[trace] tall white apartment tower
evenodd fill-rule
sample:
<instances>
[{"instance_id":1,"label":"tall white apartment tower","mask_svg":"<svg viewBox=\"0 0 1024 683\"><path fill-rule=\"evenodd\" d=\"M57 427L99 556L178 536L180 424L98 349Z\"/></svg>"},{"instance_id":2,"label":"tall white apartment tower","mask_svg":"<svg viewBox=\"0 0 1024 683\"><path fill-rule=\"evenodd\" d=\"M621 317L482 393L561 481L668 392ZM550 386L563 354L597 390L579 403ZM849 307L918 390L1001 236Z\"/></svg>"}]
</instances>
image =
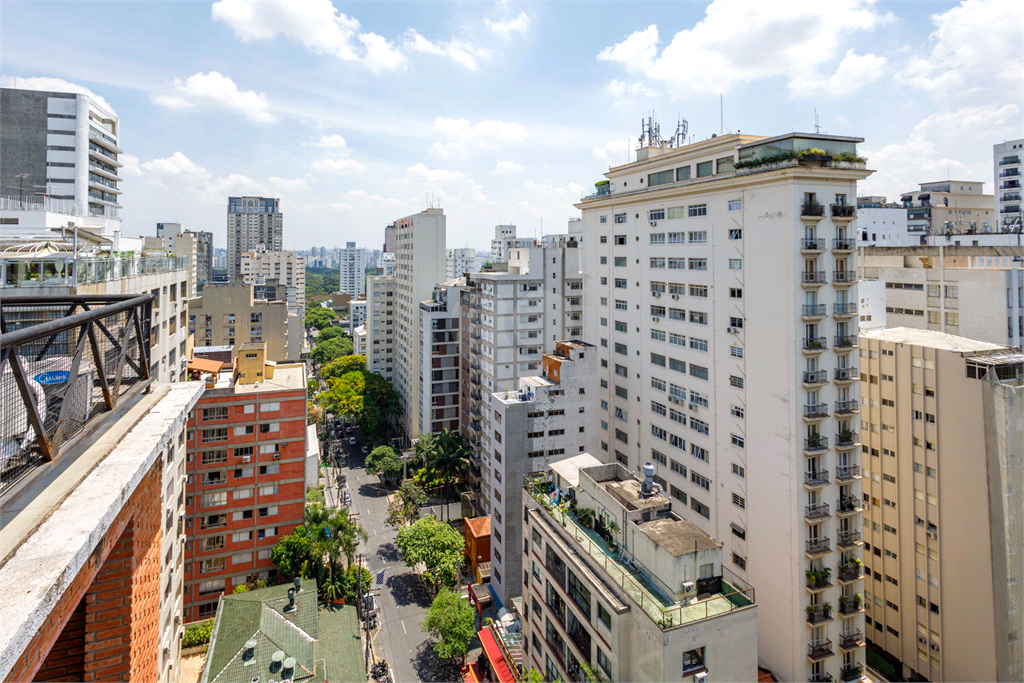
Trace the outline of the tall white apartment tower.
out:
<instances>
[{"instance_id":1,"label":"tall white apartment tower","mask_svg":"<svg viewBox=\"0 0 1024 683\"><path fill-rule=\"evenodd\" d=\"M1017 139L994 145L993 150L995 201L996 218L1000 230L1005 232L1014 231L1020 232L1022 228L1022 181L1024 149L1024 139Z\"/></svg>"},{"instance_id":2,"label":"tall white apartment tower","mask_svg":"<svg viewBox=\"0 0 1024 683\"><path fill-rule=\"evenodd\" d=\"M663 142L646 130L635 162L610 169L597 193L576 205L583 213L585 324L599 356L599 457L613 457L634 473L650 460L679 512L711 537L723 540L729 568L756 588L759 601L758 646L761 662L783 680L819 680L857 671L863 662L862 644L839 636L863 629L863 614L837 615L839 596L863 591L861 580L840 580L836 567L860 557L861 516L834 507L843 492L859 496L857 325L854 210L856 183L871 173L856 155L857 138L795 133L769 138L730 134L688 145Z\"/></svg>"},{"instance_id":3,"label":"tall white apartment tower","mask_svg":"<svg viewBox=\"0 0 1024 683\"><path fill-rule=\"evenodd\" d=\"M1 88L0 96L0 210L29 210L53 212L53 220L46 227L60 227L72 219L78 227L102 228L104 234L119 229L121 149L119 145L119 119L105 103L87 94Z\"/></svg>"},{"instance_id":4,"label":"tall white apartment tower","mask_svg":"<svg viewBox=\"0 0 1024 683\"><path fill-rule=\"evenodd\" d=\"M356 248L356 242L346 242L346 248L340 250L339 291L343 294L349 294L354 299L366 294L365 261L365 250L361 248Z\"/></svg>"},{"instance_id":5,"label":"tall white apartment tower","mask_svg":"<svg viewBox=\"0 0 1024 683\"><path fill-rule=\"evenodd\" d=\"M368 278L368 294L366 302L365 328L366 342L365 356L367 370L380 375L390 382L394 382L396 367L395 341L397 328L395 324L396 310L396 279L394 275L378 276Z\"/></svg>"},{"instance_id":6,"label":"tall white apartment tower","mask_svg":"<svg viewBox=\"0 0 1024 683\"><path fill-rule=\"evenodd\" d=\"M411 438L418 434L418 413L417 406L419 373L419 309L421 301L431 298L434 285L445 281L446 253L446 218L441 208L429 208L396 221L396 311L395 316L396 336L396 359L395 387L400 396L403 413L403 424L406 434Z\"/></svg>"},{"instance_id":7,"label":"tall white apartment tower","mask_svg":"<svg viewBox=\"0 0 1024 683\"><path fill-rule=\"evenodd\" d=\"M430 299L419 303L419 334L417 354L423 359L418 380L417 421L417 431L418 435L439 434L444 428L458 433L460 426L460 344L461 292L465 285L465 277L452 280L435 286Z\"/></svg>"},{"instance_id":8,"label":"tall white apartment tower","mask_svg":"<svg viewBox=\"0 0 1024 683\"><path fill-rule=\"evenodd\" d=\"M241 254L252 253L260 250L283 251L283 218L280 208L280 199L257 197L229 197L227 213L227 267L229 279L233 285L243 283L241 268Z\"/></svg>"}]
</instances>

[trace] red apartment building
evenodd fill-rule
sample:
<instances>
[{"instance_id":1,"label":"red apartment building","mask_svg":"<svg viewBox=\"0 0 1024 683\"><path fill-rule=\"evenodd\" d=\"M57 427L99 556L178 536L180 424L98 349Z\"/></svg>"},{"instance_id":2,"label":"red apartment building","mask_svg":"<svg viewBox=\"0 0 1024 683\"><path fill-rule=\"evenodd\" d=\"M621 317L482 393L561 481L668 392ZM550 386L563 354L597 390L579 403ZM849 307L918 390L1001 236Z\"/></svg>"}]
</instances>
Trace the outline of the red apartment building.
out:
<instances>
[{"instance_id":1,"label":"red apartment building","mask_svg":"<svg viewBox=\"0 0 1024 683\"><path fill-rule=\"evenodd\" d=\"M215 616L219 595L258 578L274 579L277 573L270 554L275 543L303 522L305 494L304 484L307 384L305 363L268 363L264 341L239 345L231 372L210 373L205 393L190 416L187 441L186 520L184 619L185 623Z\"/></svg>"}]
</instances>

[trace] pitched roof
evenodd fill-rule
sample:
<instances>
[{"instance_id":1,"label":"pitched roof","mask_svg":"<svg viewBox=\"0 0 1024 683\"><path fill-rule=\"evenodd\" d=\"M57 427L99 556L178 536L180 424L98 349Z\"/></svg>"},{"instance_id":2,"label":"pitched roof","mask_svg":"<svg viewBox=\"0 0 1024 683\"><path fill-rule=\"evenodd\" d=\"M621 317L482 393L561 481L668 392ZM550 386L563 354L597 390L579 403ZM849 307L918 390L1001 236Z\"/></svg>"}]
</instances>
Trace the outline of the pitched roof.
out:
<instances>
[{"instance_id":1,"label":"pitched roof","mask_svg":"<svg viewBox=\"0 0 1024 683\"><path fill-rule=\"evenodd\" d=\"M466 526L472 536L476 538L479 538L483 536L489 536L491 532L491 518L490 516L467 519L466 522Z\"/></svg>"}]
</instances>

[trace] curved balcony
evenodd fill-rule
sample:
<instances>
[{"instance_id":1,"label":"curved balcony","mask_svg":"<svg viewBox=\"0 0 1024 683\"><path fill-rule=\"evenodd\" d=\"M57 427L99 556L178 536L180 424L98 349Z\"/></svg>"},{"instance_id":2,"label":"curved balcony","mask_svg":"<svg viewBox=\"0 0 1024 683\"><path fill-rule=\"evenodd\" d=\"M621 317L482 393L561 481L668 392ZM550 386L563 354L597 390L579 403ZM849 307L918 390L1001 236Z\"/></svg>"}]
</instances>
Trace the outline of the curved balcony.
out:
<instances>
[{"instance_id":1,"label":"curved balcony","mask_svg":"<svg viewBox=\"0 0 1024 683\"><path fill-rule=\"evenodd\" d=\"M827 304L804 304L802 308L801 316L803 320L814 320L821 319L827 316Z\"/></svg>"}]
</instances>

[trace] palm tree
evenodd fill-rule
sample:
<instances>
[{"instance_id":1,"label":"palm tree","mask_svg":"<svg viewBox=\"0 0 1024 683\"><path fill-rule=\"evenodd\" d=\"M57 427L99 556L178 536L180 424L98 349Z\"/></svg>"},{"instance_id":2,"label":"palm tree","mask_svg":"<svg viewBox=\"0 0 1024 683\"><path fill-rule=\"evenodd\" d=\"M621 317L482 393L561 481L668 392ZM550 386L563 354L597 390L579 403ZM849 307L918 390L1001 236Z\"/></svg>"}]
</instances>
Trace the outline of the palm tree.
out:
<instances>
[{"instance_id":1,"label":"palm tree","mask_svg":"<svg viewBox=\"0 0 1024 683\"><path fill-rule=\"evenodd\" d=\"M449 482L454 486L463 475L469 464L469 459L473 453L472 449L467 446L460 435L445 428L437 437L438 447L430 467L436 478ZM447 484L442 495L443 503L447 503Z\"/></svg>"},{"instance_id":2,"label":"palm tree","mask_svg":"<svg viewBox=\"0 0 1024 683\"><path fill-rule=\"evenodd\" d=\"M421 434L414 446L416 460L423 466L429 466L435 456L439 446L437 438L432 434Z\"/></svg>"}]
</instances>

